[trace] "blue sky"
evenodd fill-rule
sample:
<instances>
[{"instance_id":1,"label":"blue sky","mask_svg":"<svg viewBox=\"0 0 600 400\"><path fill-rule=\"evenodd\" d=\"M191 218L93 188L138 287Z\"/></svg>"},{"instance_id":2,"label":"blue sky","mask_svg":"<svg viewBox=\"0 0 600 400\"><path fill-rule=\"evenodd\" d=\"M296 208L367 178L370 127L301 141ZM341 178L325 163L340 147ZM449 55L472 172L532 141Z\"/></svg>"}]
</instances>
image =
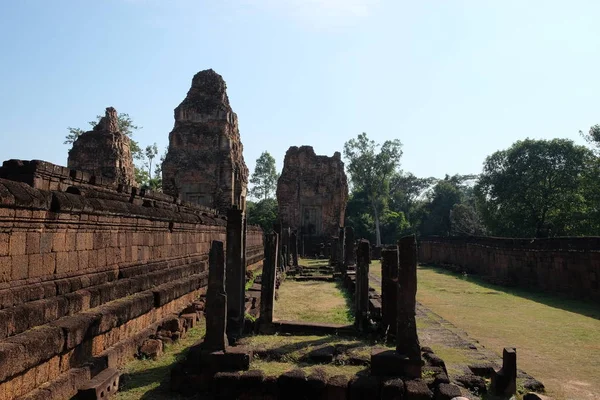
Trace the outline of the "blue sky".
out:
<instances>
[{"instance_id":1,"label":"blue sky","mask_svg":"<svg viewBox=\"0 0 600 400\"><path fill-rule=\"evenodd\" d=\"M583 143L577 133L600 121L600 30L598 1L506 1L295 0L70 0L0 0L0 158L42 159L66 166L68 147L62 144L68 126L83 127L109 105L129 114L142 129L134 137L143 145L155 142L165 148L173 122L173 109L184 99L195 72L212 67L227 81L230 102L239 119L245 159L251 171L259 154L267 149L276 159L280 169L288 146L312 145L317 153L330 155L342 150L344 142L364 131L377 142L397 138L405 144L402 168L419 176L443 177L447 173L479 173L486 156L520 139L565 137Z\"/></svg>"}]
</instances>

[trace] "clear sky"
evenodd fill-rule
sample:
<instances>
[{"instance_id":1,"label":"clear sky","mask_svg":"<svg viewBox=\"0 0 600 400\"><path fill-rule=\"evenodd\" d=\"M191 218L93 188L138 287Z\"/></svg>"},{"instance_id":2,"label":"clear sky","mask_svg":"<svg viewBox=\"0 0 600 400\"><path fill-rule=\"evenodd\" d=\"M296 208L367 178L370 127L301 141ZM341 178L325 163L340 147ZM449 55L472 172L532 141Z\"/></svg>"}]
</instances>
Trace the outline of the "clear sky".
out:
<instances>
[{"instance_id":1,"label":"clear sky","mask_svg":"<svg viewBox=\"0 0 600 400\"><path fill-rule=\"evenodd\" d=\"M251 171L259 154L267 149L276 159L280 170L287 147L294 145L312 145L319 155L342 151L344 142L364 131L377 142L397 138L404 144L402 168L419 176L478 173L486 156L520 139L565 137L582 142L577 133L600 121L600 2L552 0L485 1L433 0L425 1L367 0L0 0L0 158L42 159L66 166L68 146L62 144L68 126L83 127L109 105L129 114L143 129L135 134L141 146L155 142L165 148L173 123L173 109L184 99L194 73L211 67L226 79L231 106L238 115L245 159Z\"/></svg>"}]
</instances>

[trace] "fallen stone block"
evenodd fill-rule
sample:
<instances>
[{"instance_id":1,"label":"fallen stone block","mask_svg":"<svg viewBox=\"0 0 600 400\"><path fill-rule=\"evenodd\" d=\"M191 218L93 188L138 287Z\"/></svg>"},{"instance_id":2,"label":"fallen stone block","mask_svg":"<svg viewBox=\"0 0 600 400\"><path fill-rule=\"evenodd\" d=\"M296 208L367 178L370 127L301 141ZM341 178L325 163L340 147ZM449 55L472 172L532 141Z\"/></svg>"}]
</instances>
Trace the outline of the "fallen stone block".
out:
<instances>
[{"instance_id":1,"label":"fallen stone block","mask_svg":"<svg viewBox=\"0 0 600 400\"><path fill-rule=\"evenodd\" d=\"M332 363L335 351L334 346L326 346L318 348L313 350L307 354L307 358L311 361L317 363Z\"/></svg>"},{"instance_id":2,"label":"fallen stone block","mask_svg":"<svg viewBox=\"0 0 600 400\"><path fill-rule=\"evenodd\" d=\"M402 400L404 395L405 388L404 383L399 377L394 379L389 379L384 381L381 388L381 400Z\"/></svg>"},{"instance_id":3,"label":"fallen stone block","mask_svg":"<svg viewBox=\"0 0 600 400\"><path fill-rule=\"evenodd\" d=\"M146 339L142 344L139 351L140 356L147 357L145 358L155 359L161 355L163 351L163 343L161 340L153 339Z\"/></svg>"},{"instance_id":4,"label":"fallen stone block","mask_svg":"<svg viewBox=\"0 0 600 400\"><path fill-rule=\"evenodd\" d=\"M375 376L397 377L420 378L423 363L422 360L412 360L399 354L394 350L389 350L382 348L373 348L371 355L371 374Z\"/></svg>"},{"instance_id":5,"label":"fallen stone block","mask_svg":"<svg viewBox=\"0 0 600 400\"><path fill-rule=\"evenodd\" d=\"M108 368L97 375L78 390L78 400L99 400L109 398L113 396L118 391L120 374L116 369Z\"/></svg>"},{"instance_id":6,"label":"fallen stone block","mask_svg":"<svg viewBox=\"0 0 600 400\"><path fill-rule=\"evenodd\" d=\"M437 388L435 396L435 400L450 400L456 397L460 397L462 394L459 387L455 385L451 384L441 383Z\"/></svg>"},{"instance_id":7,"label":"fallen stone block","mask_svg":"<svg viewBox=\"0 0 600 400\"><path fill-rule=\"evenodd\" d=\"M405 396L405 400L429 400L433 398L433 394L423 380L411 380L409 381L405 381L405 389L406 387Z\"/></svg>"},{"instance_id":8,"label":"fallen stone block","mask_svg":"<svg viewBox=\"0 0 600 400\"><path fill-rule=\"evenodd\" d=\"M377 378L373 376L354 376L350 381L348 387L348 399L353 400L367 400L375 398L379 398L379 386Z\"/></svg>"}]
</instances>

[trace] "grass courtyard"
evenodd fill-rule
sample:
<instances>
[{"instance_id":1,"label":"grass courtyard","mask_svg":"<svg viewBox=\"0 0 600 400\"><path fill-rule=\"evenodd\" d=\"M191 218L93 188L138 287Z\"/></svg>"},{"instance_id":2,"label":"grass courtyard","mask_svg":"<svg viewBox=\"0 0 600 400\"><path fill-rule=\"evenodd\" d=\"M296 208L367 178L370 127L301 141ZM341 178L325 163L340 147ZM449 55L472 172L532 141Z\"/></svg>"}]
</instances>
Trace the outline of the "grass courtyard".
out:
<instances>
[{"instance_id":1,"label":"grass courtyard","mask_svg":"<svg viewBox=\"0 0 600 400\"><path fill-rule=\"evenodd\" d=\"M339 283L314 281L300 281L286 280L280 287L278 291L278 296L274 306L274 319L279 320L331 323L348 325L353 323L352 306L351 300L340 288Z\"/></svg>"},{"instance_id":2,"label":"grass courtyard","mask_svg":"<svg viewBox=\"0 0 600 400\"><path fill-rule=\"evenodd\" d=\"M544 383L549 393L559 399L600 399L600 307L578 301L570 300L522 289L508 288L488 284L476 278L454 274L438 268L420 266L418 272L418 285L417 300L432 311L438 314L476 339L487 348L501 354L502 347L513 346L517 348L518 366ZM377 268L372 268L374 275Z\"/></svg>"}]
</instances>

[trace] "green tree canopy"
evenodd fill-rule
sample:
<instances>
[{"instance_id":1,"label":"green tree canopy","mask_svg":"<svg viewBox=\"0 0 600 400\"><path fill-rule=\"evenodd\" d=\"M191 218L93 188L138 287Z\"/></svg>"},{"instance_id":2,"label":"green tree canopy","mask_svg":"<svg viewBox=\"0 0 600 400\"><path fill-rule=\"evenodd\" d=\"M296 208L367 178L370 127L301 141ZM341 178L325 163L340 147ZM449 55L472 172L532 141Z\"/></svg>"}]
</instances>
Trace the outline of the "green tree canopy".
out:
<instances>
[{"instance_id":1,"label":"green tree canopy","mask_svg":"<svg viewBox=\"0 0 600 400\"><path fill-rule=\"evenodd\" d=\"M247 223L250 225L257 225L261 226L264 232L269 232L273 230L273 225L277 219L277 201L271 197L257 202L247 201L246 209L247 219Z\"/></svg>"},{"instance_id":2,"label":"green tree canopy","mask_svg":"<svg viewBox=\"0 0 600 400\"><path fill-rule=\"evenodd\" d=\"M477 200L485 223L493 235L516 237L538 237L587 234L592 229L586 217L589 205L584 194L587 168L594 159L592 152L583 146L576 145L570 140L562 139L542 140L527 139L516 143L506 150L498 151L486 158L483 170L476 188Z\"/></svg>"},{"instance_id":3,"label":"green tree canopy","mask_svg":"<svg viewBox=\"0 0 600 400\"><path fill-rule=\"evenodd\" d=\"M250 194L257 199L261 199L265 200L270 198L271 194L275 192L278 178L278 175L276 170L275 159L265 150L256 161L256 165L250 181L253 186L250 191Z\"/></svg>"},{"instance_id":4,"label":"green tree canopy","mask_svg":"<svg viewBox=\"0 0 600 400\"><path fill-rule=\"evenodd\" d=\"M347 169L349 173L353 191L363 192L371 209L375 227L375 237L377 245L381 245L381 233L380 224L381 215L389 199L390 178L397 172L402 154L402 144L398 139L385 141L381 146L368 138L366 133L361 133L356 139L352 139L344 144L344 154L348 162Z\"/></svg>"}]
</instances>

